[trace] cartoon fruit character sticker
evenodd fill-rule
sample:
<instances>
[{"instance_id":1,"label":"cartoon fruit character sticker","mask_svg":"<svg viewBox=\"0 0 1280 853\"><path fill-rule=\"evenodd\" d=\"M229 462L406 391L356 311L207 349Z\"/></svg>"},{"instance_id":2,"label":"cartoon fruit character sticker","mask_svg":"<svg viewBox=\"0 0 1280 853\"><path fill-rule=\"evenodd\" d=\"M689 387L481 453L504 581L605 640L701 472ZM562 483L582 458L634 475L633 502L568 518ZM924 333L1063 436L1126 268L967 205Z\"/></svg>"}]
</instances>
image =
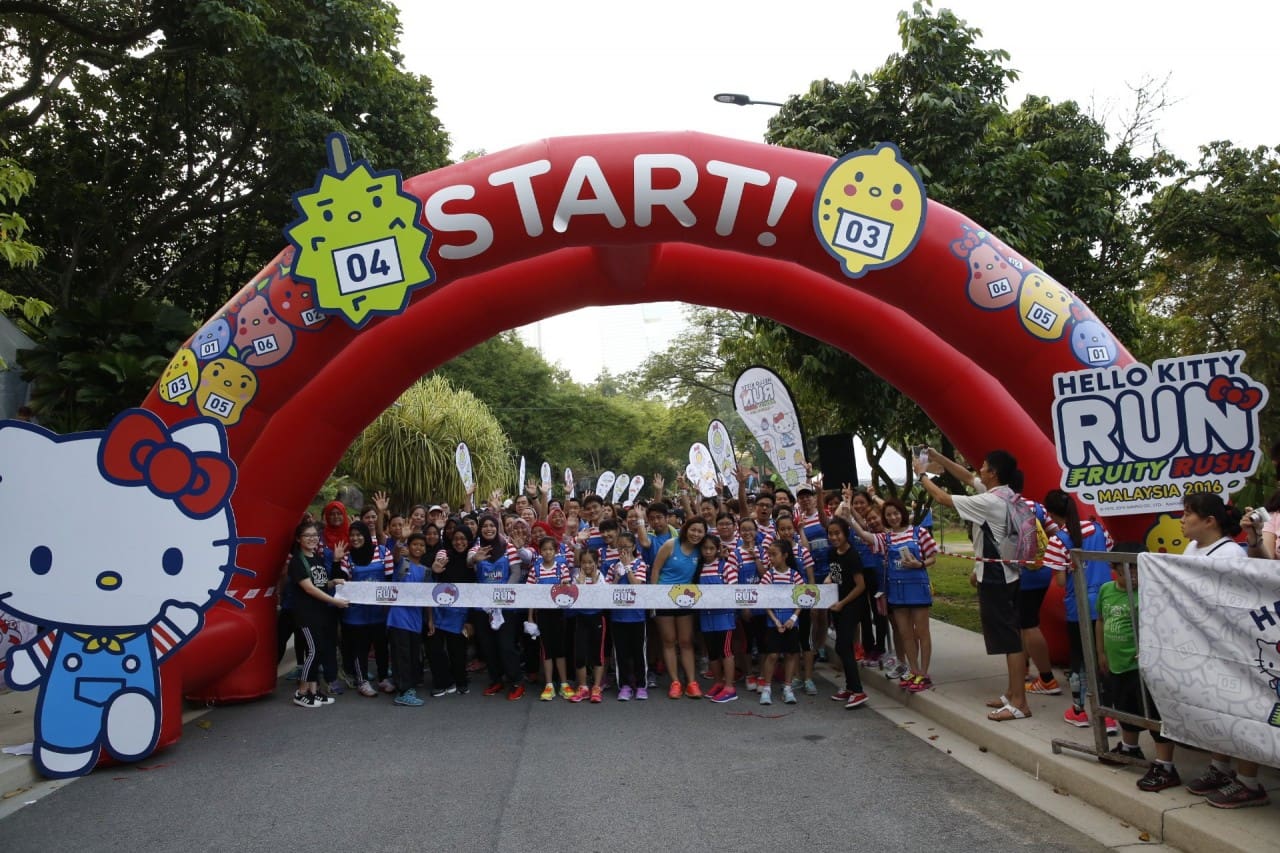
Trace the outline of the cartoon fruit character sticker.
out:
<instances>
[{"instance_id":1,"label":"cartoon fruit character sticker","mask_svg":"<svg viewBox=\"0 0 1280 853\"><path fill-rule=\"evenodd\" d=\"M186 405L195 389L195 385L198 375L198 366L195 354L189 348L182 348L175 355L163 373L159 385L159 394L162 400L179 405Z\"/></svg>"},{"instance_id":2,"label":"cartoon fruit character sticker","mask_svg":"<svg viewBox=\"0 0 1280 853\"><path fill-rule=\"evenodd\" d=\"M227 354L232 342L232 333L229 321L224 317L216 317L205 324L196 334L191 343L191 348L199 361L204 362L217 358Z\"/></svg>"},{"instance_id":3,"label":"cartoon fruit character sticker","mask_svg":"<svg viewBox=\"0 0 1280 853\"><path fill-rule=\"evenodd\" d=\"M323 311L340 313L353 327L361 328L372 315L398 314L407 306L411 289L433 282L435 275L426 258L431 233L420 223L420 201L401 190L401 176L395 171L373 172L364 160L352 166L345 136L335 133L328 136L329 164L311 190L295 194L293 201L302 216L286 229L286 235L297 249L292 278L314 285L316 302Z\"/></svg>"},{"instance_id":4,"label":"cartoon fruit character sticker","mask_svg":"<svg viewBox=\"0 0 1280 853\"><path fill-rule=\"evenodd\" d=\"M895 265L911 252L923 231L927 201L924 187L917 171L903 160L897 147L890 143L882 143L873 149L853 152L837 160L825 174L815 199L813 222L815 231L828 252L840 262L847 277L858 278L870 271Z\"/></svg>"},{"instance_id":5,"label":"cartoon fruit character sticker","mask_svg":"<svg viewBox=\"0 0 1280 853\"><path fill-rule=\"evenodd\" d=\"M1075 301L1071 293L1051 278L1038 271L1028 273L1024 280L1019 297L1019 315L1025 329L1035 337L1051 341L1060 339L1071 316L1071 309Z\"/></svg>"},{"instance_id":6,"label":"cartoon fruit character sticker","mask_svg":"<svg viewBox=\"0 0 1280 853\"><path fill-rule=\"evenodd\" d=\"M294 346L294 333L291 327L279 319L272 310L264 291L260 291L240 307L233 316L235 327L234 345L243 361L253 367L266 367L277 363L284 359Z\"/></svg>"},{"instance_id":7,"label":"cartoon fruit character sticker","mask_svg":"<svg viewBox=\"0 0 1280 853\"><path fill-rule=\"evenodd\" d=\"M1011 251L984 231L969 229L966 225L964 237L951 243L952 254L966 261L969 275L967 293L971 303L984 310L998 310L1012 305L1017 299L1024 273L1022 262L1015 257Z\"/></svg>"},{"instance_id":8,"label":"cartoon fruit character sticker","mask_svg":"<svg viewBox=\"0 0 1280 853\"><path fill-rule=\"evenodd\" d=\"M239 422L244 410L258 391L258 379L250 367L228 358L221 358L206 364L201 371L196 397L199 410L217 419L229 427Z\"/></svg>"},{"instance_id":9,"label":"cartoon fruit character sticker","mask_svg":"<svg viewBox=\"0 0 1280 853\"><path fill-rule=\"evenodd\" d=\"M317 331L325 326L330 317L319 309L315 300L315 288L308 282L300 282L287 275L273 278L267 288L267 297L273 311L280 319L294 327L311 331Z\"/></svg>"},{"instance_id":10,"label":"cartoon fruit character sticker","mask_svg":"<svg viewBox=\"0 0 1280 853\"><path fill-rule=\"evenodd\" d=\"M1071 329L1070 338L1073 353L1078 360L1091 367L1102 367L1111 365L1118 356L1118 348L1114 338L1102 323L1092 317L1076 321Z\"/></svg>"}]
</instances>

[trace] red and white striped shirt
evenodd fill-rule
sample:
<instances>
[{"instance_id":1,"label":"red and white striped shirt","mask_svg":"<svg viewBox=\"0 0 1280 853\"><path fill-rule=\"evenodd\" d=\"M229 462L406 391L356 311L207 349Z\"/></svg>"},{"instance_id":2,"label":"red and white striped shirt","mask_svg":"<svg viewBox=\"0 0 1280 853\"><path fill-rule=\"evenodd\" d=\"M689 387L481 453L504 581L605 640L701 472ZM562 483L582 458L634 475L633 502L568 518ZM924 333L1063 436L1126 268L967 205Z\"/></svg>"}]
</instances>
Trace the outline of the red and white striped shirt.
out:
<instances>
[{"instance_id":1,"label":"red and white striped shirt","mask_svg":"<svg viewBox=\"0 0 1280 853\"><path fill-rule=\"evenodd\" d=\"M704 563L698 577L719 577L722 584L734 584L738 583L739 563L737 555L732 549L725 559L718 559Z\"/></svg>"},{"instance_id":2,"label":"red and white striped shirt","mask_svg":"<svg viewBox=\"0 0 1280 853\"><path fill-rule=\"evenodd\" d=\"M633 559L631 563L624 566L620 561L613 564L610 568L607 579L610 584L617 584L624 581L628 571L633 573L637 584L647 583L648 566L642 558L638 556Z\"/></svg>"},{"instance_id":3,"label":"red and white striped shirt","mask_svg":"<svg viewBox=\"0 0 1280 853\"><path fill-rule=\"evenodd\" d=\"M1044 566L1049 567L1057 571L1067 571L1071 564L1071 547L1064 540L1062 535L1049 535L1044 557ZM1098 526L1093 520L1081 520L1080 524L1082 541L1086 541L1097 532ZM1103 528L1104 539L1106 546L1105 550L1113 550L1114 543L1110 534Z\"/></svg>"}]
</instances>

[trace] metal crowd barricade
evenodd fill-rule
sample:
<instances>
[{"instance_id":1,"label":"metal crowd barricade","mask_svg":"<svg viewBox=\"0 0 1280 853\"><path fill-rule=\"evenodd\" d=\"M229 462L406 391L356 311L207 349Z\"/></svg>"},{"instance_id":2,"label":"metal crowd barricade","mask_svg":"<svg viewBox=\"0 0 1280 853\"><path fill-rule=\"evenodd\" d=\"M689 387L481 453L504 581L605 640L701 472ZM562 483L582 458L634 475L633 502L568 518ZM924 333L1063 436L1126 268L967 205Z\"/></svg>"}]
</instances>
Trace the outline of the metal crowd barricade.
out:
<instances>
[{"instance_id":1,"label":"metal crowd barricade","mask_svg":"<svg viewBox=\"0 0 1280 853\"><path fill-rule=\"evenodd\" d=\"M1057 737L1052 740L1052 752L1060 755L1063 749L1099 756L1106 755L1110 761L1146 766L1146 760L1109 752L1105 721L1107 717L1158 732L1161 726L1160 721L1154 719L1148 691L1140 673L1143 711L1141 715L1121 711L1102 702L1101 678L1099 670L1093 622L1089 619L1087 579L1084 564L1091 561L1105 561L1112 564L1113 575L1118 571L1137 570L1137 553L1084 551L1076 549L1071 552L1073 567L1072 580L1080 618L1078 624L1083 652L1086 702L1093 740L1092 746ZM1137 594L1133 584L1127 584L1128 604L1137 646L1139 628L1136 616Z\"/></svg>"}]
</instances>

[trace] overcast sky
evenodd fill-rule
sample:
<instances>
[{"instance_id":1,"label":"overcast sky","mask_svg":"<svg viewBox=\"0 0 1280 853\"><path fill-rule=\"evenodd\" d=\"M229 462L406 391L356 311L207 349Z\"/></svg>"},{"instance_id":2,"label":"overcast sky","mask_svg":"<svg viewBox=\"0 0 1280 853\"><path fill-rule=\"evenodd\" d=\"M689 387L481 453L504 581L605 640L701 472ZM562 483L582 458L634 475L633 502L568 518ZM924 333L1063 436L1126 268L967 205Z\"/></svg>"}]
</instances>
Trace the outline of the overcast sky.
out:
<instances>
[{"instance_id":1,"label":"overcast sky","mask_svg":"<svg viewBox=\"0 0 1280 853\"><path fill-rule=\"evenodd\" d=\"M481 5L400 1L406 68L432 78L440 118L452 138L455 158L472 149L493 152L542 138L597 133L692 130L760 142L773 107L722 105L711 100L716 92L740 92L761 100L782 101L823 77L844 83L854 73L870 73L900 48L897 17L909 0L863 0L841 3L811 0L689 0L620 4L568 0L534 3L493 0ZM1280 4L1271 0L1231 0L1187 6L1144 0L1082 0L1048 3L1037 0L959 0L938 4L985 32L981 47L1005 49L1021 78L1010 89L1011 107L1030 94L1075 100L1116 129L1133 107L1133 88L1165 80L1172 104L1158 118L1156 130L1163 145L1185 159L1195 160L1198 145L1222 138L1247 146L1280 144L1275 111L1267 94L1274 84ZM614 373L636 366L651 349L664 347L679 331L678 306L659 305L647 308L589 309L541 324L544 354L581 381L590 381L607 365ZM599 359L582 358L581 329L627 330L598 346ZM524 329L526 339L536 341L537 330Z\"/></svg>"}]
</instances>

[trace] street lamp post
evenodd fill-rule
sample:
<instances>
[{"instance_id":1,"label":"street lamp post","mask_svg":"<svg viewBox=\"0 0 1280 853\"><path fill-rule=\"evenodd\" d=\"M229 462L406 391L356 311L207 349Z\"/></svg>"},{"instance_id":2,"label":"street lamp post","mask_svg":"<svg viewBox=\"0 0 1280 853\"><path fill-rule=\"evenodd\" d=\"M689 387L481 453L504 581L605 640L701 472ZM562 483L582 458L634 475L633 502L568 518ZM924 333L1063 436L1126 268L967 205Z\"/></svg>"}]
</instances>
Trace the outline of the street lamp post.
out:
<instances>
[{"instance_id":1,"label":"street lamp post","mask_svg":"<svg viewBox=\"0 0 1280 853\"><path fill-rule=\"evenodd\" d=\"M713 96L714 100L720 103L742 106L751 105L763 105L779 107L784 107L783 103L759 100L753 100L749 95L734 93L720 93Z\"/></svg>"}]
</instances>

